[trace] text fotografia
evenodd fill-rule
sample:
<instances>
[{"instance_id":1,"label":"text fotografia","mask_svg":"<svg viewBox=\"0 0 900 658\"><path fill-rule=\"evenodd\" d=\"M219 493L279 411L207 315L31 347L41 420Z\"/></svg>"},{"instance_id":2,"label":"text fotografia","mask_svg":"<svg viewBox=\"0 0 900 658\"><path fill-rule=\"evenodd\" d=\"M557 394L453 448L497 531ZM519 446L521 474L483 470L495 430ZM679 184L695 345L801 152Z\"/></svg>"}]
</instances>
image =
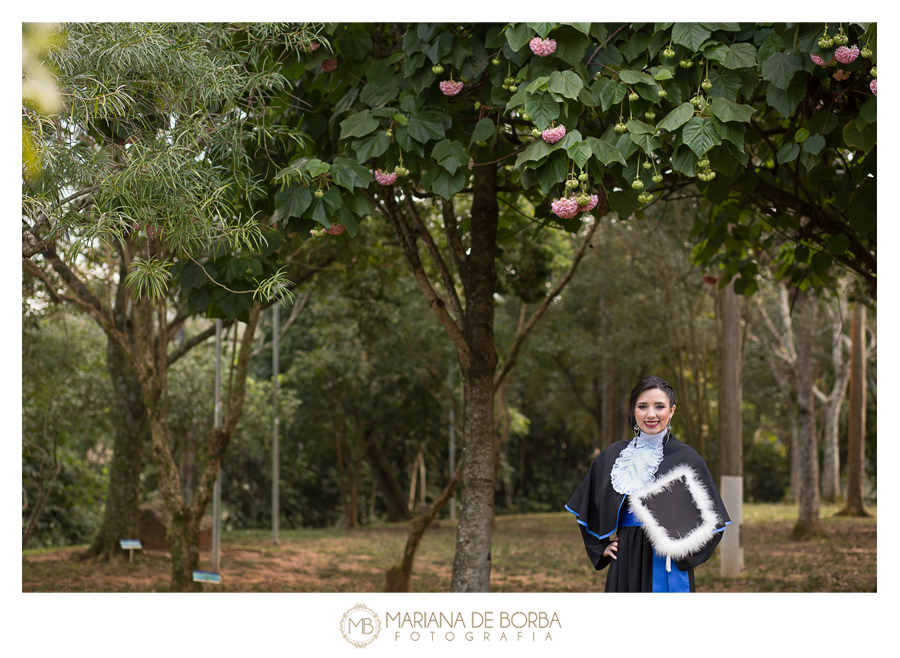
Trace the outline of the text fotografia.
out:
<instances>
[{"instance_id":1,"label":"text fotografia","mask_svg":"<svg viewBox=\"0 0 900 658\"><path fill-rule=\"evenodd\" d=\"M524 611L509 612L503 611L498 614L493 612L472 612L468 619L462 613L408 612L386 613L385 630L393 630L394 640L427 641L552 641L550 629L562 627L556 613Z\"/></svg>"}]
</instances>

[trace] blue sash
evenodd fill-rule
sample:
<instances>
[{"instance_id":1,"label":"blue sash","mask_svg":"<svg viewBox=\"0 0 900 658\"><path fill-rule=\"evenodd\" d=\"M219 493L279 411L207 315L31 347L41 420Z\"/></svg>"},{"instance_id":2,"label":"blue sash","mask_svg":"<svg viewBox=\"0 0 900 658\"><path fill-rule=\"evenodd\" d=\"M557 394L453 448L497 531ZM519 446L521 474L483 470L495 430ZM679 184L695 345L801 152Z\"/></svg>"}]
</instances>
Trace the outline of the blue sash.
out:
<instances>
[{"instance_id":1,"label":"blue sash","mask_svg":"<svg viewBox=\"0 0 900 658\"><path fill-rule=\"evenodd\" d=\"M689 572L680 570L674 560L671 561L671 571L666 571L666 558L659 555L653 550L652 571L653 577L651 590L655 593L685 593L690 592ZM619 527L642 526L639 520L626 505Z\"/></svg>"}]
</instances>

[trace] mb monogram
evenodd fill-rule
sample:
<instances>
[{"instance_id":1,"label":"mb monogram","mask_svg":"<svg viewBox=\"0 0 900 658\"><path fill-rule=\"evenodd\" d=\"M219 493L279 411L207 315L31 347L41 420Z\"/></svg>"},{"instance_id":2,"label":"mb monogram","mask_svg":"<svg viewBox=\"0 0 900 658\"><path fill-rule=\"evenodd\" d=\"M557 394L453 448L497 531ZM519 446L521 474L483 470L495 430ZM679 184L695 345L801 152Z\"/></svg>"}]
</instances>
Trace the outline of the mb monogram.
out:
<instances>
[{"instance_id":1,"label":"mb monogram","mask_svg":"<svg viewBox=\"0 0 900 658\"><path fill-rule=\"evenodd\" d=\"M343 615L340 625L341 633L346 640L358 648L363 648L375 640L381 630L381 621L376 613L363 604L357 604Z\"/></svg>"}]
</instances>

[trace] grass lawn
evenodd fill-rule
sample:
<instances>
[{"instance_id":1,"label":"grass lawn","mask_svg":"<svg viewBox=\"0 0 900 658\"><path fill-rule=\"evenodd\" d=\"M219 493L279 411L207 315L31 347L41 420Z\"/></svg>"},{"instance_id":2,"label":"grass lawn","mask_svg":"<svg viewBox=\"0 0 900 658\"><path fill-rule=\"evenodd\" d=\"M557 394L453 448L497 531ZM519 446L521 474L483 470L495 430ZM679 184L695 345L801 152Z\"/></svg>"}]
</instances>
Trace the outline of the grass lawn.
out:
<instances>
[{"instance_id":1,"label":"grass lawn","mask_svg":"<svg viewBox=\"0 0 900 658\"><path fill-rule=\"evenodd\" d=\"M795 504L745 504L743 538L745 570L739 579L722 579L717 555L695 571L698 592L875 592L877 580L877 508L869 507L870 518L833 517L839 507L823 504L821 515L824 534L820 538L798 542L789 537L798 512ZM384 571L401 556L407 533L407 524L386 524L353 529L281 530L279 547L272 545L270 530L222 532L221 585L203 585L209 591L250 592L379 592L384 590ZM573 515L561 513L497 517L493 539L491 590L495 592L603 592L607 571L595 572L587 557ZM71 556L84 546L22 552L22 592L166 592L170 578L170 559L165 552L149 551L135 556L135 563L74 562ZM444 519L428 530L418 550L412 581L414 592L449 592L457 524ZM201 569L211 569L209 552L202 554Z\"/></svg>"}]
</instances>

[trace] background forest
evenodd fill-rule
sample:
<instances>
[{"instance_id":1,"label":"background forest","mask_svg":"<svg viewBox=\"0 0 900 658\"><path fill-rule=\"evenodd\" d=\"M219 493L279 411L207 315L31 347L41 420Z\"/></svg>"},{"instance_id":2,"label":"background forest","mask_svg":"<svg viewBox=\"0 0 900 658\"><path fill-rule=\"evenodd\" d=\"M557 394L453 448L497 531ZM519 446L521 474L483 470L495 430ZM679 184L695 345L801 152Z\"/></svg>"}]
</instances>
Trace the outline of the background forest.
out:
<instances>
[{"instance_id":1,"label":"background forest","mask_svg":"<svg viewBox=\"0 0 900 658\"><path fill-rule=\"evenodd\" d=\"M877 27L875 23L109 23L23 24L22 297L22 549L77 545L80 560L125 558L119 539L138 536L138 519L151 512L161 521L172 572L171 591L196 591L204 522L220 491L225 531L409 527L402 561L386 571L387 591L409 591L414 554L433 518L453 518L456 526L451 592L490 592L493 527L504 516L559 513L599 451L628 435L626 399L636 379L652 373L665 378L677 393L673 433L698 450L728 493L750 504L790 501L800 508L792 539L822 538L820 500L864 520L877 500Z\"/></svg>"},{"instance_id":2,"label":"background forest","mask_svg":"<svg viewBox=\"0 0 900 658\"><path fill-rule=\"evenodd\" d=\"M673 422L676 435L702 450L717 473L717 336L715 288L691 262L692 241L686 239L699 213L690 200L653 208L642 221L605 218L577 275L548 311L498 398L496 425L500 459L496 491L497 514L559 511L602 446L604 409L614 412L609 438L624 436L628 390L643 373L657 373L675 386L679 411ZM448 481L448 409L460 404L459 378L451 350L417 290L385 225L371 224L297 300L297 312L280 342L281 528L374 524L387 518L387 506L363 437L374 431L407 504L432 500ZM40 468L41 452L31 449L31 437L57 436L60 473L31 541L30 547L88 543L101 523L112 434L108 416L112 394L106 373L104 335L90 320L45 303L39 291L25 289L23 299L23 484L27 501L38 495L31 480ZM774 356L769 322L781 332L784 324L778 285L765 280L743 309L745 490L748 503L791 499L791 459L796 410L777 383L788 377L788 364ZM225 528L271 528L272 333L270 312L260 321L244 416L223 464L223 511ZM505 341L514 333L522 305L534 300L571 257L572 246L566 233L525 226L540 239L533 242L508 241L497 302L498 334ZM214 354L210 340L172 369L172 430L187 474L200 438L213 422ZM848 334L847 286L818 295L815 366L817 389L830 393L835 379L835 359L846 368L847 347L835 351L836 330ZM871 503L876 499L876 361L870 357L867 374L866 472ZM141 475L141 501L158 496L153 469L148 462ZM846 463L846 399L838 419L840 465ZM824 409L819 405L819 445L824 454ZM873 342L877 317L873 309L867 319ZM284 305L280 317L291 318L293 305Z\"/></svg>"}]
</instances>

